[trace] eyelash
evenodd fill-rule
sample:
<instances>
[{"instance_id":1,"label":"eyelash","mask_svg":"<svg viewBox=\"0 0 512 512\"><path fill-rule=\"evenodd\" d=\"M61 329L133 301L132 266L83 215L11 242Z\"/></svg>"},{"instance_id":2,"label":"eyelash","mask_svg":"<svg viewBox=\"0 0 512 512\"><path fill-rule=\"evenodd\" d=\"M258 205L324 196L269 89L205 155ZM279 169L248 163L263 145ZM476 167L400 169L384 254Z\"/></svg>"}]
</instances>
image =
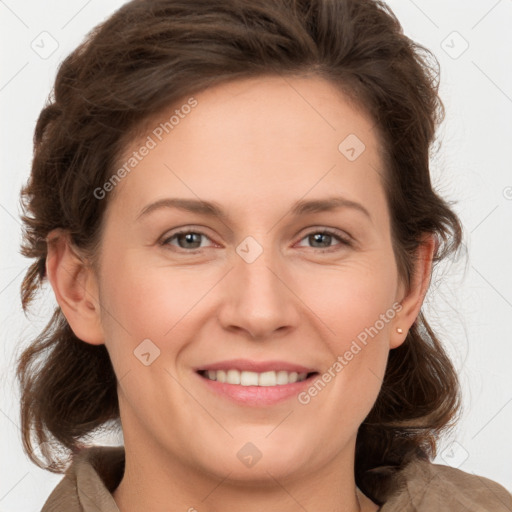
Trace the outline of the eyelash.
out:
<instances>
[{"instance_id":1,"label":"eyelash","mask_svg":"<svg viewBox=\"0 0 512 512\"><path fill-rule=\"evenodd\" d=\"M353 245L352 241L347 237L343 236L336 231L328 229L318 229L305 234L299 241L301 241L310 236L318 234L331 236L339 241L341 246L352 247ZM163 239L160 243L161 246L166 247L172 246L169 242L179 236L179 235L194 234L200 235L210 239L205 233L188 228L181 230ZM321 253L325 253L334 252L341 249L336 246L331 246L333 247L321 248L310 247L316 249ZM184 253L195 254L201 250L201 247L189 250L174 246L179 252L184 251Z\"/></svg>"}]
</instances>

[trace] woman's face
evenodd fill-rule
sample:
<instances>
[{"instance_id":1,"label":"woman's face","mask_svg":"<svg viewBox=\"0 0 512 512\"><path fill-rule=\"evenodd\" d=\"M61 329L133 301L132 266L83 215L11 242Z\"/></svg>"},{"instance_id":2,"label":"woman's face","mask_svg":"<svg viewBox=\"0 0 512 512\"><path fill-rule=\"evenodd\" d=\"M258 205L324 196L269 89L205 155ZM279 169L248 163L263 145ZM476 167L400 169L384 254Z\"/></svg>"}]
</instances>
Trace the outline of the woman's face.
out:
<instances>
[{"instance_id":1,"label":"woman's face","mask_svg":"<svg viewBox=\"0 0 512 512\"><path fill-rule=\"evenodd\" d=\"M352 458L356 432L376 400L384 374L389 349L400 344L414 318L401 316L403 294L392 249L389 215L381 177L382 169L373 122L349 105L334 86L319 78L275 78L240 80L205 90L162 114L145 136L130 146L118 168L127 163L109 203L104 222L98 284L102 333L116 373L125 445L154 460L155 453L192 470L239 479L275 478L316 471ZM399 325L405 334L395 333Z\"/></svg>"}]
</instances>

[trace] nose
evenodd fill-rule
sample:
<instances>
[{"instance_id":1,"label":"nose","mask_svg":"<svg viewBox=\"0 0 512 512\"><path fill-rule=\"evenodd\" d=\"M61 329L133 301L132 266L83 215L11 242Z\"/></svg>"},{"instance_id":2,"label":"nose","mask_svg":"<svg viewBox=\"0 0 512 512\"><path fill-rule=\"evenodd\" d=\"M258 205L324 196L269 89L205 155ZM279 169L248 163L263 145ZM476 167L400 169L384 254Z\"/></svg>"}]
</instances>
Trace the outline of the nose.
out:
<instances>
[{"instance_id":1,"label":"nose","mask_svg":"<svg viewBox=\"0 0 512 512\"><path fill-rule=\"evenodd\" d=\"M257 340L264 340L274 336L278 333L282 335L297 326L300 315L299 307L300 301L294 293L292 279L277 255L269 249L264 251L256 260L249 262L235 253L233 259L233 268L224 283L224 296L218 316L223 328L234 332L245 333L247 337Z\"/></svg>"}]
</instances>

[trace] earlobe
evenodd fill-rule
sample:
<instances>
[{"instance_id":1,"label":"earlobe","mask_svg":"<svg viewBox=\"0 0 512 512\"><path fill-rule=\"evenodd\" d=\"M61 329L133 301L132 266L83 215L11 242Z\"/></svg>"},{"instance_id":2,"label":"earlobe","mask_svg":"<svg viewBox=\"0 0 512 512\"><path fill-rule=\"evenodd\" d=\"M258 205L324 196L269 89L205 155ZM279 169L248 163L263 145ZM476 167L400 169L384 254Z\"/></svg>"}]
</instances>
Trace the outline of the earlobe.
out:
<instances>
[{"instance_id":1,"label":"earlobe","mask_svg":"<svg viewBox=\"0 0 512 512\"><path fill-rule=\"evenodd\" d=\"M410 287L405 296L400 301L402 308L395 318L393 328L390 337L390 349L396 348L402 344L405 340L409 330L418 316L430 283L433 258L437 249L437 238L433 235L428 235L422 241L418 247L417 251L414 271L411 277L411 282Z\"/></svg>"},{"instance_id":2,"label":"earlobe","mask_svg":"<svg viewBox=\"0 0 512 512\"><path fill-rule=\"evenodd\" d=\"M74 334L81 340L96 345L104 343L104 337L101 325L101 315L96 277L93 271L86 263L83 258L73 246L68 233L61 229L57 229L50 232L47 237L48 245L48 252L46 260L46 273L55 295L56 299Z\"/></svg>"}]
</instances>

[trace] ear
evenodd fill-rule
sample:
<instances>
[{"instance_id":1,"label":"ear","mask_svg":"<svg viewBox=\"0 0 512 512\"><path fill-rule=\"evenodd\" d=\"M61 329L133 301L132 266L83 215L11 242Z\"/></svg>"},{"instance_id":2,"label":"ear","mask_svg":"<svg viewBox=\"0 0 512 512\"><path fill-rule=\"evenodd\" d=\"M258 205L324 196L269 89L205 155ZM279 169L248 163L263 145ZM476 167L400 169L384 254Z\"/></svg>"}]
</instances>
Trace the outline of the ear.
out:
<instances>
[{"instance_id":1,"label":"ear","mask_svg":"<svg viewBox=\"0 0 512 512\"><path fill-rule=\"evenodd\" d=\"M104 343L104 336L101 321L99 297L96 277L92 269L71 242L69 234L61 229L54 229L48 235L48 252L46 260L46 273L55 295L56 299L74 334L80 339L91 344L98 345Z\"/></svg>"},{"instance_id":2,"label":"ear","mask_svg":"<svg viewBox=\"0 0 512 512\"><path fill-rule=\"evenodd\" d=\"M410 285L409 290L405 290L405 283L400 283L397 301L401 302L402 308L394 318L390 341L390 349L397 348L405 341L408 331L411 327L419 314L430 283L433 258L437 249L437 238L433 235L429 234L423 238L417 249L415 262ZM397 328L402 329L402 333L397 333Z\"/></svg>"}]
</instances>

